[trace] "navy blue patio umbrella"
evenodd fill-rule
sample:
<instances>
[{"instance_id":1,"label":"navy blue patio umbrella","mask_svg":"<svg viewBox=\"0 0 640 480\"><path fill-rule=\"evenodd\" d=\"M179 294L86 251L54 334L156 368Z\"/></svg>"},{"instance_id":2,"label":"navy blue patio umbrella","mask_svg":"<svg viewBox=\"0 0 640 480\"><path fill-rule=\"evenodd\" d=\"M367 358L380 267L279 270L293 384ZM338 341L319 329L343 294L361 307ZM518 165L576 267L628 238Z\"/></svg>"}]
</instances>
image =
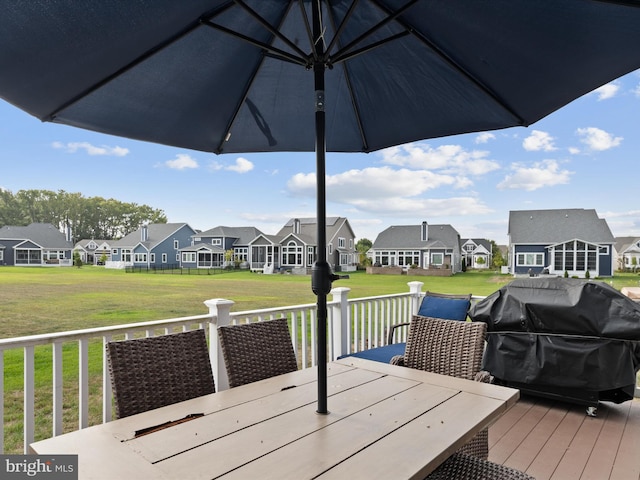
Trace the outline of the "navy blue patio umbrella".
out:
<instances>
[{"instance_id":1,"label":"navy blue patio umbrella","mask_svg":"<svg viewBox=\"0 0 640 480\"><path fill-rule=\"evenodd\" d=\"M310 281L318 303L318 413L327 413L326 384L327 297L334 279L326 257L325 152L366 152L422 139L531 124L589 91L640 67L640 5L638 1L551 0L0 0L0 97L44 121L61 123L109 134L214 153L316 151L317 173L317 258Z\"/></svg>"}]
</instances>

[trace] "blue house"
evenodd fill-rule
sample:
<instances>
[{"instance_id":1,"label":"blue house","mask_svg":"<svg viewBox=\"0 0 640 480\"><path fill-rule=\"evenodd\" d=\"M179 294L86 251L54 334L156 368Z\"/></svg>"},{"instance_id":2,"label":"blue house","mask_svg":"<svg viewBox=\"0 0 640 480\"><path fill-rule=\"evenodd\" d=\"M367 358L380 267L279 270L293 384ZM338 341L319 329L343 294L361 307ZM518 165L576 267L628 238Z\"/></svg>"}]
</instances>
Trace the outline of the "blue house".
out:
<instances>
[{"instance_id":1,"label":"blue house","mask_svg":"<svg viewBox=\"0 0 640 480\"><path fill-rule=\"evenodd\" d=\"M33 223L27 226L5 226L0 229L0 265L25 266L71 266L73 262L72 255L73 244L70 239L70 231L65 235L53 225L49 223Z\"/></svg>"},{"instance_id":2,"label":"blue house","mask_svg":"<svg viewBox=\"0 0 640 480\"><path fill-rule=\"evenodd\" d=\"M553 210L534 210L510 211L508 232L509 238L509 272L513 274L539 274L543 272L552 274L585 277L588 270L590 278L598 276L603 277L613 276L614 270L614 250L615 240L605 220L598 217L594 209L555 209Z\"/></svg>"},{"instance_id":3,"label":"blue house","mask_svg":"<svg viewBox=\"0 0 640 480\"><path fill-rule=\"evenodd\" d=\"M225 266L225 252L233 250L233 261L249 268L250 242L264 233L254 227L235 227L219 226L203 232L197 233L191 236L191 245L181 249L181 266L185 268L208 268Z\"/></svg>"},{"instance_id":4,"label":"blue house","mask_svg":"<svg viewBox=\"0 0 640 480\"><path fill-rule=\"evenodd\" d=\"M180 249L191 245L191 237L197 232L186 223L160 223L154 224L142 225L139 229L117 241L111 243L111 261L107 262L107 267L116 268L122 268L130 266L153 268L163 268L178 267L180 263Z\"/></svg>"}]
</instances>

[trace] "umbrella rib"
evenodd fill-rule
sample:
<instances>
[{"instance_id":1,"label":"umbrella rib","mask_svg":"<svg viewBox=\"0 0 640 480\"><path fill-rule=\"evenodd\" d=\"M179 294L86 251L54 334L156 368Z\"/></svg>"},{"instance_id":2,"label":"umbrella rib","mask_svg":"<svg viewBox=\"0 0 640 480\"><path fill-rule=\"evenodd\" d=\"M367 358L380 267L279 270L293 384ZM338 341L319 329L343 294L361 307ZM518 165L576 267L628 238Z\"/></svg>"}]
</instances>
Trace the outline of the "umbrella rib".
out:
<instances>
[{"instance_id":1,"label":"umbrella rib","mask_svg":"<svg viewBox=\"0 0 640 480\"><path fill-rule=\"evenodd\" d=\"M362 141L362 150L366 152L369 151L368 143L364 129L361 117L348 70L345 63L342 67L344 71L345 80L351 103L353 107L355 117ZM340 32L345 24L346 19L350 16L350 11L345 17L340 27L336 31L335 27L336 21L329 8L329 16L336 32L337 32L327 50L328 52L337 40ZM355 0L352 5L353 6L358 2Z\"/></svg>"},{"instance_id":2,"label":"umbrella rib","mask_svg":"<svg viewBox=\"0 0 640 480\"><path fill-rule=\"evenodd\" d=\"M427 37L422 34L417 32L413 27L400 19L396 19L397 23L423 43L450 66L459 72L470 81L474 84L496 103L504 109L518 121L520 125L526 125L525 120L518 114L501 98L491 89L481 81L465 69ZM389 14L389 10L377 0L371 0L382 9Z\"/></svg>"},{"instance_id":3,"label":"umbrella rib","mask_svg":"<svg viewBox=\"0 0 640 480\"><path fill-rule=\"evenodd\" d=\"M73 97L64 102L49 113L42 116L39 119L44 122L48 122L53 121L59 112L71 106L100 88L119 76L131 69L186 35L200 26L202 22L201 18L209 18L214 17L233 6L231 1L205 14L200 18L189 24L184 28L165 40L159 43L119 69L103 78Z\"/></svg>"},{"instance_id":4,"label":"umbrella rib","mask_svg":"<svg viewBox=\"0 0 640 480\"><path fill-rule=\"evenodd\" d=\"M335 56L341 58L346 56L347 52L360 42L369 37L375 32L387 24L394 20L417 2L419 0L411 0L402 7L392 12L375 2L377 6L386 13L387 17L353 40L337 52L336 52Z\"/></svg>"},{"instance_id":5,"label":"umbrella rib","mask_svg":"<svg viewBox=\"0 0 640 480\"><path fill-rule=\"evenodd\" d=\"M243 0L234 0L236 4L243 8L248 13L266 29L273 35L281 40L287 44L291 48L299 54L301 58L306 58L306 54L298 46L272 26L261 16L247 5L245 4Z\"/></svg>"},{"instance_id":6,"label":"umbrella rib","mask_svg":"<svg viewBox=\"0 0 640 480\"><path fill-rule=\"evenodd\" d=\"M297 57L285 51L269 45L263 42L259 41L247 36L210 21L207 20L202 22L203 25L207 26L249 43L263 50L271 56L279 59L306 67L308 64L306 57Z\"/></svg>"},{"instance_id":7,"label":"umbrella rib","mask_svg":"<svg viewBox=\"0 0 640 480\"><path fill-rule=\"evenodd\" d=\"M291 61L296 64L308 67L308 63L305 61L301 63L299 59L293 55L279 50L269 46L270 45L262 45L267 49L264 53L261 59L257 64L244 91L231 116L225 130L226 134L214 151L217 155L223 153L223 146L229 135L233 124L239 113L241 107L245 102L247 98L253 82L254 81L262 63L267 56L274 57L284 61ZM244 41L246 41L255 45L256 44L254 40L248 37L242 36L233 32L229 32L234 36ZM285 13L280 20L278 27L279 29L287 16ZM286 55L283 56L276 53L272 55L269 53L273 50L281 52ZM214 24L208 25L217 28L218 26Z\"/></svg>"}]
</instances>

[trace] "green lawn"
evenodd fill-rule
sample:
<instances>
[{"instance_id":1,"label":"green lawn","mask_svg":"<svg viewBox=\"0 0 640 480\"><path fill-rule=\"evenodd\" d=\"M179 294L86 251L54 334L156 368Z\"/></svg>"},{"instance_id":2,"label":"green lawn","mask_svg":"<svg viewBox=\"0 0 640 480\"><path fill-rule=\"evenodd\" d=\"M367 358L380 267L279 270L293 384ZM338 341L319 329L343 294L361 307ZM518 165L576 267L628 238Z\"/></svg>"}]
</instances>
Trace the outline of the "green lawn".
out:
<instances>
[{"instance_id":1,"label":"green lawn","mask_svg":"<svg viewBox=\"0 0 640 480\"><path fill-rule=\"evenodd\" d=\"M136 273L87 266L80 268L36 268L0 267L0 338L4 338L203 314L208 313L203 301L214 298L226 298L234 301L233 312L299 304L313 303L317 300L310 287L310 277L290 275L263 275L244 271L207 275L191 275ZM476 295L488 295L510 281L512 277L490 272L468 272L450 277L368 275L363 272L353 272L348 279L336 281L334 287L350 287L349 298L355 298L408 292L408 281L424 282L423 290L451 293L472 293ZM22 453L22 393L23 387L22 350L4 352L5 370L5 453ZM51 388L51 346L36 347L36 440L51 436ZM64 431L77 429L78 388L77 344L64 344ZM101 422L101 341L90 343L90 425ZM637 274L622 274L606 281L618 289L624 286L637 286L640 278Z\"/></svg>"}]
</instances>

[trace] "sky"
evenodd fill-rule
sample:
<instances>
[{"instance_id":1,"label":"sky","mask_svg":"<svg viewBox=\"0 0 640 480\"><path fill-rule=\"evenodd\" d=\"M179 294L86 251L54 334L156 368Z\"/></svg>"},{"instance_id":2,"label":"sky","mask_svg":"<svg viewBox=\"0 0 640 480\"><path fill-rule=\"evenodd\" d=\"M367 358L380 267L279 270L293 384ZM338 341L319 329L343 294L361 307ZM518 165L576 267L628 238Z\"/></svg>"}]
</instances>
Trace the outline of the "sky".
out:
<instances>
[{"instance_id":1,"label":"sky","mask_svg":"<svg viewBox=\"0 0 640 480\"><path fill-rule=\"evenodd\" d=\"M509 210L581 208L593 209L606 220L614 236L640 236L640 69L597 89L530 126L426 140L366 154L327 154L327 215L347 217L357 239L366 238L372 241L386 228L398 225L451 224L463 238L485 238L506 246ZM62 125L44 123L0 99L0 188L12 191L38 189L67 192L146 205L163 210L169 222L185 222L195 229L206 230L219 226L252 226L273 235L291 218L316 217L315 153L237 154L216 155L110 136Z\"/></svg>"}]
</instances>

